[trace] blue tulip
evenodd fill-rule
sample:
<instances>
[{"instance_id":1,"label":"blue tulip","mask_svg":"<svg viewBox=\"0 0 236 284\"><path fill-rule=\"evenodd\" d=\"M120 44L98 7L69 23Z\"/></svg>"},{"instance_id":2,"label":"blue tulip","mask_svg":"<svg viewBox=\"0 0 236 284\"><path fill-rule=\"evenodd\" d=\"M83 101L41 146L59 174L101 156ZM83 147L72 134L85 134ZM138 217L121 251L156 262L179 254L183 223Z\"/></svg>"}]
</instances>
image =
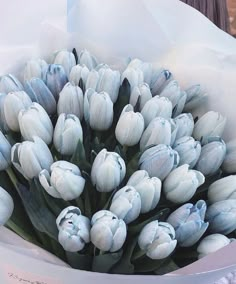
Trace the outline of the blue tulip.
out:
<instances>
[{"instance_id":1,"label":"blue tulip","mask_svg":"<svg viewBox=\"0 0 236 284\"><path fill-rule=\"evenodd\" d=\"M6 75L5 75L0 78L0 92L8 94L10 92L22 91L24 90L22 85L18 79L14 76L10 74Z\"/></svg>"}]
</instances>

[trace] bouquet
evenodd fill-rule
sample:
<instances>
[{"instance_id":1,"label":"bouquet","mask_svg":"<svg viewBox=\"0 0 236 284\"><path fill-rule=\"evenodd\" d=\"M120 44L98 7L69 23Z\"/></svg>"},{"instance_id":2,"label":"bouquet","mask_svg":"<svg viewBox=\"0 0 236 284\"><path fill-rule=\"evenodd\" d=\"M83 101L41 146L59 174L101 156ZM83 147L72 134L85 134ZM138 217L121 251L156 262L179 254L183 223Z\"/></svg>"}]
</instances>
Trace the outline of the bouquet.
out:
<instances>
[{"instance_id":1,"label":"bouquet","mask_svg":"<svg viewBox=\"0 0 236 284\"><path fill-rule=\"evenodd\" d=\"M235 191L236 177L232 174L236 171L235 140L226 144L222 138L227 118L214 111L209 111L199 118L192 115L208 98L200 85L189 86L187 90L182 89L169 70L163 69L155 70L151 64L137 59L130 60L122 73L112 69L106 63L99 63L95 57L85 50L78 55L74 48L73 52L63 50L54 53L50 64L41 59L28 61L22 71L24 79L23 85L14 75L9 74L1 77L0 83L1 145L1 222L27 240L53 253L74 268L97 272L124 274L163 274L173 271L223 247L233 241L236 227L235 216Z\"/></svg>"}]
</instances>

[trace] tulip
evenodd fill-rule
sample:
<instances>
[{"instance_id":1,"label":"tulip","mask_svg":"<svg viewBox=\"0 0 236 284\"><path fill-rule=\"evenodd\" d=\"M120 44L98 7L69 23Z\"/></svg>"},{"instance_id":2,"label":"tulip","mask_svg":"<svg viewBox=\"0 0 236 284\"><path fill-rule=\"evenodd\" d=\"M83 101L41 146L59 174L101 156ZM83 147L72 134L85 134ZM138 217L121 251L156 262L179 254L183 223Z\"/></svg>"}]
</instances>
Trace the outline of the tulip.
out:
<instances>
[{"instance_id":1,"label":"tulip","mask_svg":"<svg viewBox=\"0 0 236 284\"><path fill-rule=\"evenodd\" d=\"M39 59L35 59L37 60L29 60L26 64L24 70L24 81L29 81L33 78L38 78L42 80L45 80L45 76L48 66L48 65L45 60Z\"/></svg>"},{"instance_id":2,"label":"tulip","mask_svg":"<svg viewBox=\"0 0 236 284\"><path fill-rule=\"evenodd\" d=\"M214 137L218 136L221 137L223 133L225 126L226 122L226 118L221 115L220 113L212 111L209 111L198 120L195 125L193 132L193 136L195 139L201 141L203 145L204 144L206 143L208 137Z\"/></svg>"},{"instance_id":3,"label":"tulip","mask_svg":"<svg viewBox=\"0 0 236 284\"><path fill-rule=\"evenodd\" d=\"M211 204L216 202L225 200L230 199L236 199L236 175L231 175L224 178L222 178L212 183L208 189L208 198Z\"/></svg>"},{"instance_id":4,"label":"tulip","mask_svg":"<svg viewBox=\"0 0 236 284\"><path fill-rule=\"evenodd\" d=\"M131 186L134 187L139 194L141 199L141 213L146 213L156 208L157 205L160 199L161 191L161 183L160 179L156 178L157 177L150 178L147 172L143 170L139 170L135 172L134 172L127 182L127 186Z\"/></svg>"},{"instance_id":5,"label":"tulip","mask_svg":"<svg viewBox=\"0 0 236 284\"><path fill-rule=\"evenodd\" d=\"M90 242L90 220L86 217L82 215L79 208L73 206L69 206L62 211L57 218L56 221L59 232L58 239L59 242L63 247L65 251L74 252L81 251L85 246L85 244Z\"/></svg>"},{"instance_id":6,"label":"tulip","mask_svg":"<svg viewBox=\"0 0 236 284\"><path fill-rule=\"evenodd\" d=\"M230 244L231 240L225 236L221 234L211 234L202 239L200 243L197 248L197 252L199 253L198 257L199 259L206 256L207 255L213 253L222 248Z\"/></svg>"},{"instance_id":7,"label":"tulip","mask_svg":"<svg viewBox=\"0 0 236 284\"><path fill-rule=\"evenodd\" d=\"M86 90L91 89L96 90L98 83L99 79L99 75L98 71L94 70L93 70L89 72L86 82Z\"/></svg>"},{"instance_id":8,"label":"tulip","mask_svg":"<svg viewBox=\"0 0 236 284\"><path fill-rule=\"evenodd\" d=\"M0 78L0 92L8 94L8 93L13 92L23 91L23 87L19 80L14 76L10 74L6 75L5 75Z\"/></svg>"},{"instance_id":9,"label":"tulip","mask_svg":"<svg viewBox=\"0 0 236 284\"><path fill-rule=\"evenodd\" d=\"M185 136L191 136L194 128L194 122L192 114L188 113L184 113L182 114L181 114L174 119L175 122L178 127L178 130L176 135L176 139L178 139Z\"/></svg>"},{"instance_id":10,"label":"tulip","mask_svg":"<svg viewBox=\"0 0 236 284\"><path fill-rule=\"evenodd\" d=\"M34 177L38 178L39 173L44 169L49 171L50 167L53 162L52 154L43 140L38 137L33 137L33 141L27 141L20 143L15 144L12 148L11 153L11 160L13 164L19 172L23 174L26 179L33 179Z\"/></svg>"},{"instance_id":11,"label":"tulip","mask_svg":"<svg viewBox=\"0 0 236 284\"><path fill-rule=\"evenodd\" d=\"M84 85L86 85L88 74L89 76L89 70L85 65L81 65L77 64L79 65L74 66L71 70L69 78L69 81L76 86L78 86L80 81L81 80L82 80Z\"/></svg>"},{"instance_id":12,"label":"tulip","mask_svg":"<svg viewBox=\"0 0 236 284\"><path fill-rule=\"evenodd\" d=\"M140 169L142 170L146 170L148 173L150 177L156 177L160 179L161 181L165 179L172 170L178 166L179 160L179 156L177 152L173 150L170 146L169 146L161 144L158 145L148 149L144 152L140 158L139 163Z\"/></svg>"},{"instance_id":13,"label":"tulip","mask_svg":"<svg viewBox=\"0 0 236 284\"><path fill-rule=\"evenodd\" d=\"M10 129L14 131L18 131L20 130L18 118L18 115L20 111L25 109L30 106L32 102L29 96L23 91L19 91L17 92L13 92L8 94L5 99L4 102L4 112L7 125Z\"/></svg>"},{"instance_id":14,"label":"tulip","mask_svg":"<svg viewBox=\"0 0 236 284\"><path fill-rule=\"evenodd\" d=\"M205 178L201 172L195 170L191 170L189 169L189 165L185 164L173 170L167 177L164 182L163 187L164 192L167 200L168 200L174 203L184 203L190 200L194 195L198 187L201 185L205 182Z\"/></svg>"},{"instance_id":15,"label":"tulip","mask_svg":"<svg viewBox=\"0 0 236 284\"><path fill-rule=\"evenodd\" d=\"M64 161L58 161L53 163L50 168L50 172L44 169L40 172L39 176L39 180L41 184L48 194L56 198L61 198L64 200L69 201L78 198L82 194L84 187L85 183L85 179L81 175L80 169L75 165L71 163Z\"/></svg>"},{"instance_id":16,"label":"tulip","mask_svg":"<svg viewBox=\"0 0 236 284\"><path fill-rule=\"evenodd\" d=\"M124 221L120 219L114 214L109 211L101 210L94 214L91 221L92 227L90 232L91 236L91 241L96 247L102 251L116 252L122 247L125 241L127 233L126 225Z\"/></svg>"},{"instance_id":17,"label":"tulip","mask_svg":"<svg viewBox=\"0 0 236 284\"><path fill-rule=\"evenodd\" d=\"M144 251L145 251L147 256L152 259L163 259L169 256L174 250L177 244L177 242L175 238L175 231L173 227L169 224L165 222L158 222L157 220L151 222L144 226L138 238L138 243L140 248Z\"/></svg>"},{"instance_id":18,"label":"tulip","mask_svg":"<svg viewBox=\"0 0 236 284\"><path fill-rule=\"evenodd\" d=\"M110 211L116 215L119 219L123 219L126 224L130 223L139 217L141 210L141 199L139 194L134 187L130 186L125 186L116 192L112 199L111 205L110 207Z\"/></svg>"},{"instance_id":19,"label":"tulip","mask_svg":"<svg viewBox=\"0 0 236 284\"><path fill-rule=\"evenodd\" d=\"M119 92L120 84L120 72L118 71L114 71L109 68L102 68L98 70L99 78L99 79L97 83L96 90L98 92L104 92L108 93L113 103L115 103L117 100Z\"/></svg>"},{"instance_id":20,"label":"tulip","mask_svg":"<svg viewBox=\"0 0 236 284\"><path fill-rule=\"evenodd\" d=\"M129 64L127 68L129 68L140 69L143 73L144 82L150 85L152 77L152 65L150 63L144 62L139 59L133 59Z\"/></svg>"},{"instance_id":21,"label":"tulip","mask_svg":"<svg viewBox=\"0 0 236 284\"><path fill-rule=\"evenodd\" d=\"M86 50L82 50L80 54L79 55L79 61L80 65L85 65L90 70L94 69L97 66L98 62L97 64L97 59Z\"/></svg>"},{"instance_id":22,"label":"tulip","mask_svg":"<svg viewBox=\"0 0 236 284\"><path fill-rule=\"evenodd\" d=\"M56 101L58 100L59 93L60 93L64 86L68 81L66 74L63 67L60 65L54 64L50 64L48 67L45 77L45 83L52 93Z\"/></svg>"},{"instance_id":23,"label":"tulip","mask_svg":"<svg viewBox=\"0 0 236 284\"><path fill-rule=\"evenodd\" d=\"M201 86L199 85L194 85L192 86L186 90L187 97L186 102L184 108L184 112L190 112L195 109L199 106L205 102L207 97L201 88Z\"/></svg>"},{"instance_id":24,"label":"tulip","mask_svg":"<svg viewBox=\"0 0 236 284\"><path fill-rule=\"evenodd\" d=\"M142 110L147 101L149 101L152 97L152 95L149 86L145 83L142 84L133 88L132 93L131 91L130 99L129 103L134 107L135 107L139 99L140 99L140 110Z\"/></svg>"},{"instance_id":25,"label":"tulip","mask_svg":"<svg viewBox=\"0 0 236 284\"><path fill-rule=\"evenodd\" d=\"M72 68L76 65L76 62L75 57L73 53L65 50L61 50L63 51L56 52L54 60L54 62L52 63L62 65L64 69L67 76L68 78Z\"/></svg>"},{"instance_id":26,"label":"tulip","mask_svg":"<svg viewBox=\"0 0 236 284\"><path fill-rule=\"evenodd\" d=\"M205 201L199 200L195 205L188 203L183 205L176 210L168 216L167 222L171 224L174 228L176 233L176 238L180 247L189 247L195 244L202 236L208 228L209 223L205 222L204 221L206 210L207 209Z\"/></svg>"},{"instance_id":27,"label":"tulip","mask_svg":"<svg viewBox=\"0 0 236 284\"><path fill-rule=\"evenodd\" d=\"M9 142L0 130L0 171L5 170L8 168L11 162L11 146Z\"/></svg>"},{"instance_id":28,"label":"tulip","mask_svg":"<svg viewBox=\"0 0 236 284\"><path fill-rule=\"evenodd\" d=\"M155 72L153 74L150 86L152 94L155 96L160 94L161 92L170 81L172 79L172 75L168 70L160 69L162 70L158 70Z\"/></svg>"},{"instance_id":29,"label":"tulip","mask_svg":"<svg viewBox=\"0 0 236 284\"><path fill-rule=\"evenodd\" d=\"M96 92L92 89L88 89L85 94L84 101L84 117L86 122L89 123L90 127L94 130L100 131L104 131L108 130L111 126L113 121L113 104L108 94L104 92L98 93Z\"/></svg>"},{"instance_id":30,"label":"tulip","mask_svg":"<svg viewBox=\"0 0 236 284\"><path fill-rule=\"evenodd\" d=\"M13 212L14 206L13 200L9 193L4 189L1 186L0 188L0 226L3 226L10 218Z\"/></svg>"},{"instance_id":31,"label":"tulip","mask_svg":"<svg viewBox=\"0 0 236 284\"><path fill-rule=\"evenodd\" d=\"M194 167L196 164L200 156L201 152L201 145L199 141L195 141L192 137L188 136L184 136L175 141L173 148L174 150L178 152L180 159L179 166L183 165L184 164L188 164L190 169Z\"/></svg>"},{"instance_id":32,"label":"tulip","mask_svg":"<svg viewBox=\"0 0 236 284\"><path fill-rule=\"evenodd\" d=\"M168 98L163 97L155 96L146 103L142 109L141 114L143 115L145 123L145 127L147 127L152 120L156 117L162 117L166 119L167 119L171 118L172 112L172 104Z\"/></svg>"},{"instance_id":33,"label":"tulip","mask_svg":"<svg viewBox=\"0 0 236 284\"><path fill-rule=\"evenodd\" d=\"M83 118L83 112L84 104L83 93L81 89L77 86L73 86L71 83L67 83L62 90L59 95L59 98L57 106L57 111L58 115L63 114L61 113L68 114L72 114L76 115L81 121Z\"/></svg>"},{"instance_id":34,"label":"tulip","mask_svg":"<svg viewBox=\"0 0 236 284\"><path fill-rule=\"evenodd\" d=\"M236 172L236 140L230 140L226 145L226 155L223 162L222 167L223 172L228 174Z\"/></svg>"},{"instance_id":35,"label":"tulip","mask_svg":"<svg viewBox=\"0 0 236 284\"><path fill-rule=\"evenodd\" d=\"M219 138L211 138L212 142L210 142L202 147L201 153L198 161L195 167L195 169L201 172L206 176L208 176L212 175L217 172L222 164L225 157L226 151L226 146L223 140Z\"/></svg>"},{"instance_id":36,"label":"tulip","mask_svg":"<svg viewBox=\"0 0 236 284\"><path fill-rule=\"evenodd\" d=\"M6 94L2 93L0 93L0 130L4 132L4 133L8 131L9 129L7 125L6 119L4 111L4 106L5 100L7 96Z\"/></svg>"},{"instance_id":37,"label":"tulip","mask_svg":"<svg viewBox=\"0 0 236 284\"><path fill-rule=\"evenodd\" d=\"M156 145L161 144L170 145L171 141L171 125L168 120L165 119L160 117L156 117L156 118L152 120L144 132L141 138L140 143L140 148L142 152L146 147L147 147L151 145Z\"/></svg>"},{"instance_id":38,"label":"tulip","mask_svg":"<svg viewBox=\"0 0 236 284\"><path fill-rule=\"evenodd\" d=\"M141 114L138 112L135 113L132 104L131 106L130 104L125 106L121 114L117 124L116 126L115 133L116 138L121 145L132 146L136 145L139 141L141 137L144 130L144 120Z\"/></svg>"},{"instance_id":39,"label":"tulip","mask_svg":"<svg viewBox=\"0 0 236 284\"><path fill-rule=\"evenodd\" d=\"M53 126L51 121L48 115L42 106L37 103L32 103L28 108L20 111L18 117L19 124L20 128L20 131L24 139L27 140L33 141L33 137L36 136L40 137L46 144L50 144L52 140L53 134Z\"/></svg>"},{"instance_id":40,"label":"tulip","mask_svg":"<svg viewBox=\"0 0 236 284\"><path fill-rule=\"evenodd\" d=\"M104 63L101 63L97 65L94 70L99 71L101 69L110 69L109 65Z\"/></svg>"},{"instance_id":41,"label":"tulip","mask_svg":"<svg viewBox=\"0 0 236 284\"><path fill-rule=\"evenodd\" d=\"M79 141L83 142L83 134L81 124L79 119L75 115L69 114L60 114L57 121L54 131L53 140L54 145L58 152L62 154L63 155L73 155L75 151Z\"/></svg>"},{"instance_id":42,"label":"tulip","mask_svg":"<svg viewBox=\"0 0 236 284\"><path fill-rule=\"evenodd\" d=\"M36 102L42 106L46 111L49 115L51 115L55 114L56 110L56 102L54 97L51 92L42 80L38 78L33 78L30 80L25 82L25 89L27 93L32 101L32 102Z\"/></svg>"},{"instance_id":43,"label":"tulip","mask_svg":"<svg viewBox=\"0 0 236 284\"><path fill-rule=\"evenodd\" d=\"M99 152L94 161L92 166L91 175L91 179L94 186L96 186L96 189L101 192L109 192L113 190L118 187L123 180L125 176L126 172L126 166L124 161L120 156L120 155L114 152L109 152L105 149L104 149Z\"/></svg>"},{"instance_id":44,"label":"tulip","mask_svg":"<svg viewBox=\"0 0 236 284\"><path fill-rule=\"evenodd\" d=\"M175 121L174 119L169 119L168 121L170 122L171 128L171 141L170 145L173 146L176 140L177 132L178 134L179 127Z\"/></svg>"},{"instance_id":45,"label":"tulip","mask_svg":"<svg viewBox=\"0 0 236 284\"><path fill-rule=\"evenodd\" d=\"M132 91L134 87L138 86L144 82L144 77L143 73L140 69L128 67L127 68L122 74L121 79L121 85L126 77L130 85L130 87L131 91Z\"/></svg>"},{"instance_id":46,"label":"tulip","mask_svg":"<svg viewBox=\"0 0 236 284\"><path fill-rule=\"evenodd\" d=\"M232 232L236 229L236 221L235 223L236 215L236 200L234 199L229 199L227 200L219 201L209 206L206 215L207 222L208 220L210 224L209 228L212 233L220 233L226 235Z\"/></svg>"}]
</instances>

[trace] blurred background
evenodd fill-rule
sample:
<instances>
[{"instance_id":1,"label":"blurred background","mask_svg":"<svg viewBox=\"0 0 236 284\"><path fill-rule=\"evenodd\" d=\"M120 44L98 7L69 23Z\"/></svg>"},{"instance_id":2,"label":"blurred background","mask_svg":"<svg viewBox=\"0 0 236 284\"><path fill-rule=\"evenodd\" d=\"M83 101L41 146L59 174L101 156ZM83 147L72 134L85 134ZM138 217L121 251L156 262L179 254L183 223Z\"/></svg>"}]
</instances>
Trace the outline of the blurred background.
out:
<instances>
[{"instance_id":1,"label":"blurred background","mask_svg":"<svg viewBox=\"0 0 236 284\"><path fill-rule=\"evenodd\" d=\"M230 22L230 29L231 35L232 33L235 37L236 35L236 0L227 0L228 9Z\"/></svg>"}]
</instances>

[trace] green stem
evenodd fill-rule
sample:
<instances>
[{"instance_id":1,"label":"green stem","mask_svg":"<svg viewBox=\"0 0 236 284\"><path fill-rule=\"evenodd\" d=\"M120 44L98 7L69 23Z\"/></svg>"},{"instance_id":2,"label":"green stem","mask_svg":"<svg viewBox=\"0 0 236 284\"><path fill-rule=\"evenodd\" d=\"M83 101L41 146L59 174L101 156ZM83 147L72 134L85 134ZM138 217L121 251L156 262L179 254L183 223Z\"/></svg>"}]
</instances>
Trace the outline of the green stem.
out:
<instances>
[{"instance_id":1,"label":"green stem","mask_svg":"<svg viewBox=\"0 0 236 284\"><path fill-rule=\"evenodd\" d=\"M17 179L14 172L13 171L11 167L8 167L8 169L6 171L11 181L18 192L19 192Z\"/></svg>"},{"instance_id":2,"label":"green stem","mask_svg":"<svg viewBox=\"0 0 236 284\"><path fill-rule=\"evenodd\" d=\"M139 250L133 254L132 258L132 262L138 259L143 257L146 253L142 250Z\"/></svg>"},{"instance_id":3,"label":"green stem","mask_svg":"<svg viewBox=\"0 0 236 284\"><path fill-rule=\"evenodd\" d=\"M84 205L82 200L81 197L78 197L75 201L77 206L78 206L82 213L84 214Z\"/></svg>"}]
</instances>

